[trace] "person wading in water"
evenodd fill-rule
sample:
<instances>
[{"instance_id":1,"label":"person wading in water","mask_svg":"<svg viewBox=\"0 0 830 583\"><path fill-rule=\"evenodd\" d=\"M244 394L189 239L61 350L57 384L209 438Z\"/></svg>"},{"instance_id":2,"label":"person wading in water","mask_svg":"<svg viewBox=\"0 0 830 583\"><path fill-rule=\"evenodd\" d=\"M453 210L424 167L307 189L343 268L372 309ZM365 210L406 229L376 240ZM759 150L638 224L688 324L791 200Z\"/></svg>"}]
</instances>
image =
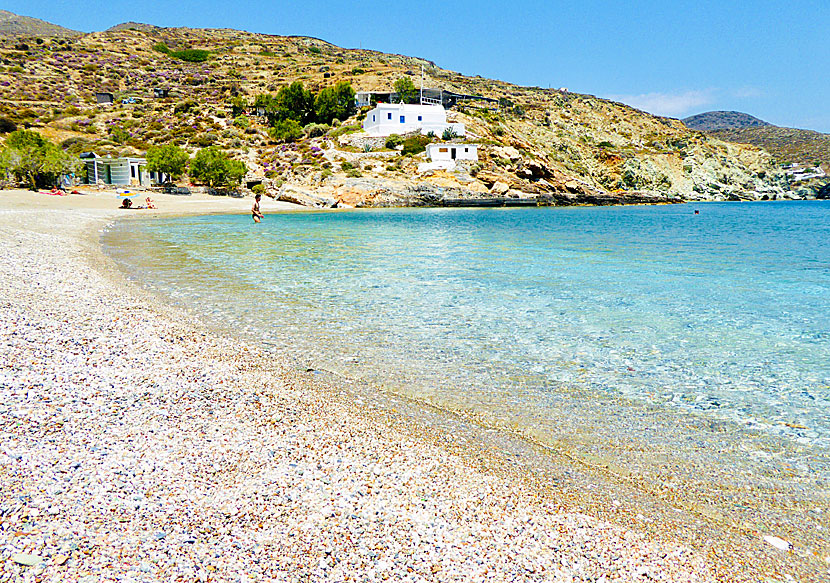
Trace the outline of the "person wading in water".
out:
<instances>
[{"instance_id":1,"label":"person wading in water","mask_svg":"<svg viewBox=\"0 0 830 583\"><path fill-rule=\"evenodd\" d=\"M259 223L264 217L260 211L260 206L261 194L255 194L255 201L252 207L252 218L255 223Z\"/></svg>"}]
</instances>

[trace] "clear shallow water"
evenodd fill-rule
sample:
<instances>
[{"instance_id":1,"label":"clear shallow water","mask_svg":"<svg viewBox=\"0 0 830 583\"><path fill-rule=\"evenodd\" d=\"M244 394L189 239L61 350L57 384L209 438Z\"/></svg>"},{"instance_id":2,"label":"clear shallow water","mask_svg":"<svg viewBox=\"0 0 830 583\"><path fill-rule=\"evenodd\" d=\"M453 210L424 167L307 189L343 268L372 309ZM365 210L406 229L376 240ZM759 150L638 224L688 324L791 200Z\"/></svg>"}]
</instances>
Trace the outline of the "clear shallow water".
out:
<instances>
[{"instance_id":1,"label":"clear shallow water","mask_svg":"<svg viewBox=\"0 0 830 583\"><path fill-rule=\"evenodd\" d=\"M120 222L104 236L110 254L130 273L165 295L317 368L327 369L471 416L488 425L516 430L548 445L574 440L604 456L610 447L686 455L707 447L680 431L691 413L703 428L715 428L721 452L731 449L749 458L775 455L768 443L798 448L790 462L824 458L830 442L830 203L813 202L585 208L390 210L269 215L255 227L248 216L207 216ZM743 444L744 433L770 440L762 447ZM807 472L827 476L827 468L819 462Z\"/></svg>"}]
</instances>

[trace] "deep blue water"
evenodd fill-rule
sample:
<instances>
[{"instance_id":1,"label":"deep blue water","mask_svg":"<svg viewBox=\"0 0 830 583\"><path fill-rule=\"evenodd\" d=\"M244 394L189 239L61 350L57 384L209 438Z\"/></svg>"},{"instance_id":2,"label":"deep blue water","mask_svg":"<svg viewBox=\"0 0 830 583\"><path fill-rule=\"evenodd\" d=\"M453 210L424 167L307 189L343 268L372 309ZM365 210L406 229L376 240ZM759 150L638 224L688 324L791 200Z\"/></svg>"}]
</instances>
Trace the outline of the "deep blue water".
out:
<instances>
[{"instance_id":1,"label":"deep blue water","mask_svg":"<svg viewBox=\"0 0 830 583\"><path fill-rule=\"evenodd\" d=\"M516 430L551 443L578 432L593 433L610 408L647 404L667 418L690 415L812 449L830 446L830 203L818 201L627 207L518 209L421 209L270 214L257 226L246 216L206 216L120 222L104 237L111 254L129 272L163 294L315 368L328 369L477 418L484 424ZM614 426L615 435L627 438L624 413Z\"/></svg>"}]
</instances>

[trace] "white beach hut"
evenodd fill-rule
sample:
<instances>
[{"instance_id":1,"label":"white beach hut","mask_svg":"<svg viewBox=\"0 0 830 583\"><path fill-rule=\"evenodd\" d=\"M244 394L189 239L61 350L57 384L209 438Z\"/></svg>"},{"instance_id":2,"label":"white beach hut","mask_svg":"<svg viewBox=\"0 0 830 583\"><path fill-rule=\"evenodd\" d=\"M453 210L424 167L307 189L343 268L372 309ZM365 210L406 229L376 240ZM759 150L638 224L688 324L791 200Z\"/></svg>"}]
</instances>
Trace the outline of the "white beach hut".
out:
<instances>
[{"instance_id":1,"label":"white beach hut","mask_svg":"<svg viewBox=\"0 0 830 583\"><path fill-rule=\"evenodd\" d=\"M450 143L434 143L426 146L426 156L429 161L418 165L419 172L442 169L447 170L455 168L457 160L478 161L478 144Z\"/></svg>"},{"instance_id":2,"label":"white beach hut","mask_svg":"<svg viewBox=\"0 0 830 583\"><path fill-rule=\"evenodd\" d=\"M135 157L112 158L108 157L99 157L93 153L80 155L86 166L88 184L97 184L100 180L105 184L125 186L149 186L152 177L146 170L146 159Z\"/></svg>"}]
</instances>

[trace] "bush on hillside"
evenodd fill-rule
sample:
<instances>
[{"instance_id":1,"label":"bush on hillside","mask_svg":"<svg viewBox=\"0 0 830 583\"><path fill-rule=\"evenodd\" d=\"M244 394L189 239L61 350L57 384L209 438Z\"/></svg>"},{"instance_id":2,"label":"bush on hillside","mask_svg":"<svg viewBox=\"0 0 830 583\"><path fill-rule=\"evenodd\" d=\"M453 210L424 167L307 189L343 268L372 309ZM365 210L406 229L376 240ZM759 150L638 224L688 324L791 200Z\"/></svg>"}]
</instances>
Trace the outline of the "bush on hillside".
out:
<instances>
[{"instance_id":1,"label":"bush on hillside","mask_svg":"<svg viewBox=\"0 0 830 583\"><path fill-rule=\"evenodd\" d=\"M402 155L412 154L413 155L425 151L426 145L430 143L430 139L426 136L422 135L418 135L407 138L403 143Z\"/></svg>"},{"instance_id":2,"label":"bush on hillside","mask_svg":"<svg viewBox=\"0 0 830 583\"><path fill-rule=\"evenodd\" d=\"M184 150L177 146L172 144L152 147L148 150L146 155L147 163L146 167L148 171L162 173L168 175L171 180L176 180L182 176L186 170L189 160L189 156Z\"/></svg>"},{"instance_id":3,"label":"bush on hillside","mask_svg":"<svg viewBox=\"0 0 830 583\"><path fill-rule=\"evenodd\" d=\"M328 125L319 123L312 123L307 125L303 128L306 136L310 138L322 136L331 128Z\"/></svg>"},{"instance_id":4,"label":"bush on hillside","mask_svg":"<svg viewBox=\"0 0 830 583\"><path fill-rule=\"evenodd\" d=\"M5 117L0 117L0 133L10 133L16 131L17 127L15 123Z\"/></svg>"},{"instance_id":5,"label":"bush on hillside","mask_svg":"<svg viewBox=\"0 0 830 583\"><path fill-rule=\"evenodd\" d=\"M303 129L298 122L292 119L287 119L277 122L269 131L269 136L276 141L287 142L292 142L298 140L303 137Z\"/></svg>"},{"instance_id":6,"label":"bush on hillside","mask_svg":"<svg viewBox=\"0 0 830 583\"><path fill-rule=\"evenodd\" d=\"M233 187L238 185L247 171L245 164L240 161L230 159L227 154L216 146L210 146L199 151L191 162L190 167L190 176L196 180L210 187Z\"/></svg>"}]
</instances>

